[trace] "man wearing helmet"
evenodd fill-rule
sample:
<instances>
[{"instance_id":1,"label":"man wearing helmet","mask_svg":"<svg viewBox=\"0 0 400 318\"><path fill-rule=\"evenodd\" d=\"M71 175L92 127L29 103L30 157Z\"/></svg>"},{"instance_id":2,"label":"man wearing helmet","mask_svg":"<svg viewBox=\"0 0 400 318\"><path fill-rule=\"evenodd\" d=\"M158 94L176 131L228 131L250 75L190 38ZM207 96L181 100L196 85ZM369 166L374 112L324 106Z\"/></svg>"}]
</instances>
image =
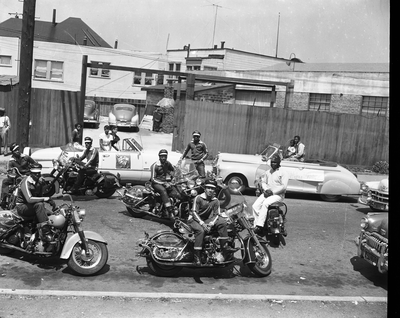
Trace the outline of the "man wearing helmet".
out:
<instances>
[{"instance_id":1,"label":"man wearing helmet","mask_svg":"<svg viewBox=\"0 0 400 318\"><path fill-rule=\"evenodd\" d=\"M99 160L99 154L96 148L92 146L93 140L91 137L85 137L84 141L85 145L85 150L82 156L77 160L81 161L86 159L86 164L85 162L79 171L77 178L75 183L71 190L66 192L72 194L78 191L85 177L85 176L89 176L94 175L97 171Z\"/></svg>"},{"instance_id":2,"label":"man wearing helmet","mask_svg":"<svg viewBox=\"0 0 400 318\"><path fill-rule=\"evenodd\" d=\"M40 164L34 163L31 168L30 175L23 178L19 187L18 194L16 200L16 209L18 214L22 217L36 217L39 234L41 239L47 242L51 240L47 235L50 230L48 223L48 212L51 213L45 207L45 202L49 203L54 209L55 205L54 201L49 197L43 197L43 187L45 186L45 182L41 177L41 171L42 167Z\"/></svg>"},{"instance_id":3,"label":"man wearing helmet","mask_svg":"<svg viewBox=\"0 0 400 318\"><path fill-rule=\"evenodd\" d=\"M225 259L229 258L237 249L235 249L227 245L228 234L227 229L227 216L223 213L221 213L219 200L215 197L216 181L212 180L205 180L205 192L195 197L191 211L188 220L188 225L190 225L193 230L195 236L194 249L194 261L196 265L201 265L201 253L205 232L209 232L214 225L218 231L220 245Z\"/></svg>"},{"instance_id":4,"label":"man wearing helmet","mask_svg":"<svg viewBox=\"0 0 400 318\"><path fill-rule=\"evenodd\" d=\"M167 160L168 152L166 149L161 149L158 154L160 159L151 165L151 176L150 180L155 191L159 193L166 209L168 214L167 216L172 220L174 219L173 207L170 200L170 196L174 198L181 199L180 195L174 187L170 183L175 173L175 170L172 164Z\"/></svg>"},{"instance_id":5,"label":"man wearing helmet","mask_svg":"<svg viewBox=\"0 0 400 318\"><path fill-rule=\"evenodd\" d=\"M12 155L8 163L8 167L7 172L11 172L14 168L18 169L19 173L23 175L29 175L30 171L30 167L37 162L29 156L24 154L21 154L19 145L14 142L9 147ZM2 183L1 196L1 206L4 210L6 206L6 197L8 193L10 185L13 184L13 180L10 178L5 178Z\"/></svg>"},{"instance_id":6,"label":"man wearing helmet","mask_svg":"<svg viewBox=\"0 0 400 318\"><path fill-rule=\"evenodd\" d=\"M180 159L180 161L184 159L190 150L191 152L191 160L193 160L197 171L202 178L205 178L205 167L204 160L207 158L208 154L208 149L206 145L203 141L200 140L201 133L199 131L195 130L192 134L193 139L189 143L187 146Z\"/></svg>"},{"instance_id":7,"label":"man wearing helmet","mask_svg":"<svg viewBox=\"0 0 400 318\"><path fill-rule=\"evenodd\" d=\"M255 233L259 235L263 235L263 229L266 219L268 211L268 207L273 203L281 201L284 199L285 194L288 183L289 178L286 172L280 169L280 165L281 159L279 155L275 155L271 160L271 169L267 170L264 177L261 185L264 191L256 200L252 206L254 219Z\"/></svg>"}]
</instances>

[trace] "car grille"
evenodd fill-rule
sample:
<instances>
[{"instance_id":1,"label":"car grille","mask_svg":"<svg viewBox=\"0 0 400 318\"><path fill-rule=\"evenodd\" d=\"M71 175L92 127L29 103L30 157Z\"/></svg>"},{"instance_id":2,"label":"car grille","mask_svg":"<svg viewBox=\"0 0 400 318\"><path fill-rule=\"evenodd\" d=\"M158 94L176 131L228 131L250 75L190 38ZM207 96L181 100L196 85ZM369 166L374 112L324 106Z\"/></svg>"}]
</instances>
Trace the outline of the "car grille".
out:
<instances>
[{"instance_id":1,"label":"car grille","mask_svg":"<svg viewBox=\"0 0 400 318\"><path fill-rule=\"evenodd\" d=\"M366 232L365 231L363 241L365 238L365 242L369 247L373 248L381 254L386 252L386 251L388 247L388 239L379 234L375 232Z\"/></svg>"},{"instance_id":2,"label":"car grille","mask_svg":"<svg viewBox=\"0 0 400 318\"><path fill-rule=\"evenodd\" d=\"M371 190L371 197L373 201L378 202L384 204L388 204L389 202L389 195L375 190Z\"/></svg>"}]
</instances>

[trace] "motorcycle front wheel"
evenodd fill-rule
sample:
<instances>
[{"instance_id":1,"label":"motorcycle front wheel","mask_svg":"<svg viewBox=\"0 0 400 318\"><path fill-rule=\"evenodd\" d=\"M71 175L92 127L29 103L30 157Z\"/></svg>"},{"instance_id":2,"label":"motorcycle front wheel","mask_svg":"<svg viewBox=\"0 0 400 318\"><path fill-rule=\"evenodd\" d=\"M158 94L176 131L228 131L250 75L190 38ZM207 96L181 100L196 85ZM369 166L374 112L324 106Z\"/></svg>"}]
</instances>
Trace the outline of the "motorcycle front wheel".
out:
<instances>
[{"instance_id":1,"label":"motorcycle front wheel","mask_svg":"<svg viewBox=\"0 0 400 318\"><path fill-rule=\"evenodd\" d=\"M266 243L261 242L259 246L258 247L252 239L249 243L249 248L254 252L256 261L255 263L251 263L247 264L250 270L254 273L259 276L264 277L268 276L271 272L272 266L272 260L271 255L267 247Z\"/></svg>"},{"instance_id":2,"label":"motorcycle front wheel","mask_svg":"<svg viewBox=\"0 0 400 318\"><path fill-rule=\"evenodd\" d=\"M68 266L76 273L80 275L85 276L93 275L100 271L105 265L108 259L108 250L106 244L102 242L94 241L89 239L88 241L89 255L86 254L80 242L76 243L72 250L71 255L68 261Z\"/></svg>"},{"instance_id":3,"label":"motorcycle front wheel","mask_svg":"<svg viewBox=\"0 0 400 318\"><path fill-rule=\"evenodd\" d=\"M171 277L177 275L182 269L182 267L173 266L161 265L157 263L149 256L146 259L148 267L149 267L152 272L158 276L169 277Z\"/></svg>"}]
</instances>

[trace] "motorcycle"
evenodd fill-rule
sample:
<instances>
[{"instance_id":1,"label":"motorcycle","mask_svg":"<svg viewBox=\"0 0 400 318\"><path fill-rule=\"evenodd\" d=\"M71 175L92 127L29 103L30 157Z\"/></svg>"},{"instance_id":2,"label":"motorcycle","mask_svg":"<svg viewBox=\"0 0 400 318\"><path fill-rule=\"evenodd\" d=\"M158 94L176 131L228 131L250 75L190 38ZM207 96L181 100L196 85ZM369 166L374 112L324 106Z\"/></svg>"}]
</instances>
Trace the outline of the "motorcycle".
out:
<instances>
[{"instance_id":1,"label":"motorcycle","mask_svg":"<svg viewBox=\"0 0 400 318\"><path fill-rule=\"evenodd\" d=\"M144 186L140 185L128 186L116 191L120 196L119 200L125 205L129 214L138 218L148 215L160 218L170 219L164 205L161 199L161 195L153 189L150 181L147 181ZM188 214L189 209L194 198L198 194L201 189L202 181L199 177L193 163L187 161L175 167L175 176L168 181L173 188L180 194L181 199L170 197L170 201L173 208L174 216L178 218L186 218Z\"/></svg>"},{"instance_id":2,"label":"motorcycle","mask_svg":"<svg viewBox=\"0 0 400 318\"><path fill-rule=\"evenodd\" d=\"M4 199L4 202L2 202L2 206L3 210L10 210L14 208L16 204L16 200L18 193L18 188L21 181L24 176L20 173L18 168L14 167L7 172L7 176L12 182L9 186L8 191Z\"/></svg>"},{"instance_id":3,"label":"motorcycle","mask_svg":"<svg viewBox=\"0 0 400 318\"><path fill-rule=\"evenodd\" d=\"M41 240L36 224L35 218L20 217L15 211L4 211L0 212L0 254L8 254L14 251L17 251L41 257L57 257L67 261L69 268L79 275L93 275L99 272L106 265L108 258L107 242L100 235L95 232L83 230L81 224L85 217L86 211L74 205L71 195L64 195L64 201L70 201L63 203L48 216L49 220L50 231L46 237L51 238L49 242Z\"/></svg>"},{"instance_id":4,"label":"motorcycle","mask_svg":"<svg viewBox=\"0 0 400 318\"><path fill-rule=\"evenodd\" d=\"M68 158L68 152L64 150L58 158L53 160L53 169L50 174L43 174L47 184L43 196L51 196L59 192L60 187L65 191L70 191L74 185L77 178L79 170L83 168L83 163L77 158ZM112 196L117 188L121 187L119 183L119 175L116 176L108 172L98 172L90 176L86 175L79 190L73 194L80 195L87 195L85 196L95 195L100 198L108 198Z\"/></svg>"},{"instance_id":5,"label":"motorcycle","mask_svg":"<svg viewBox=\"0 0 400 318\"><path fill-rule=\"evenodd\" d=\"M185 223L180 219L176 219L173 226L173 230L159 232L151 236L145 232L145 238L139 241L139 256L146 258L147 265L154 274L161 276L172 276L176 275L184 268L213 268L226 267L236 262L235 254L227 255L224 256L219 241L219 234L215 228L211 228L210 232L206 233L201 254L201 265L197 265L194 261L194 234L190 226ZM245 199L239 191L231 194L231 200L229 205L220 211L225 213L228 220L228 245L234 249L237 242L241 252L240 260L255 274L262 277L268 276L271 272L272 266L272 259L267 246L267 241L255 234L250 222ZM245 235L241 234L245 230Z\"/></svg>"},{"instance_id":6,"label":"motorcycle","mask_svg":"<svg viewBox=\"0 0 400 318\"><path fill-rule=\"evenodd\" d=\"M268 206L267 217L263 229L263 233L266 237L267 241L271 243L275 246L279 246L281 242L285 245L286 244L284 239L287 235L286 227L285 226L286 222L287 206L284 202L280 201L272 204ZM256 187L256 196L258 197L264 192L261 185L266 171L271 168L268 164L263 164L258 167L256 171L256 175L254 183ZM274 154L268 157L270 158L266 158L267 162Z\"/></svg>"}]
</instances>

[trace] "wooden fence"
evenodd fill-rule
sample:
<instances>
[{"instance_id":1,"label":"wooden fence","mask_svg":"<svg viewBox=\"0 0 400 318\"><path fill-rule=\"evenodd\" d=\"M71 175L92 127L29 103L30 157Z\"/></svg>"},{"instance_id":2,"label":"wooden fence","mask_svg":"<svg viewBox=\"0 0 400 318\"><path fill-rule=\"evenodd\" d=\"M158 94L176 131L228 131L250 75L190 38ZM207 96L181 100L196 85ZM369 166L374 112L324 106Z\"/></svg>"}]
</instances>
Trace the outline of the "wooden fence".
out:
<instances>
[{"instance_id":1,"label":"wooden fence","mask_svg":"<svg viewBox=\"0 0 400 318\"><path fill-rule=\"evenodd\" d=\"M367 117L359 115L322 112L314 112L275 108L260 107L248 105L225 104L194 101L180 101L175 108L175 127L173 142L173 150L183 151L190 139L193 130L200 130L202 134L202 139L207 145L212 156L220 152L251 154L260 153L268 143L277 143L287 146L294 135L299 135L306 146L306 158L317 158L349 165L372 165L376 162L382 160L389 161L389 120L385 117Z\"/></svg>"},{"instance_id":2,"label":"wooden fence","mask_svg":"<svg viewBox=\"0 0 400 318\"><path fill-rule=\"evenodd\" d=\"M34 88L31 92L31 105L30 116L31 122L29 140L29 147L48 147L64 145L68 142L75 124L83 121L83 107L79 107L79 100L80 92L40 89ZM18 92L18 84L10 92L0 92L0 107L5 107L6 113L10 118L11 124L11 128L8 137L8 144L17 140L18 120L18 103L19 99Z\"/></svg>"}]
</instances>

